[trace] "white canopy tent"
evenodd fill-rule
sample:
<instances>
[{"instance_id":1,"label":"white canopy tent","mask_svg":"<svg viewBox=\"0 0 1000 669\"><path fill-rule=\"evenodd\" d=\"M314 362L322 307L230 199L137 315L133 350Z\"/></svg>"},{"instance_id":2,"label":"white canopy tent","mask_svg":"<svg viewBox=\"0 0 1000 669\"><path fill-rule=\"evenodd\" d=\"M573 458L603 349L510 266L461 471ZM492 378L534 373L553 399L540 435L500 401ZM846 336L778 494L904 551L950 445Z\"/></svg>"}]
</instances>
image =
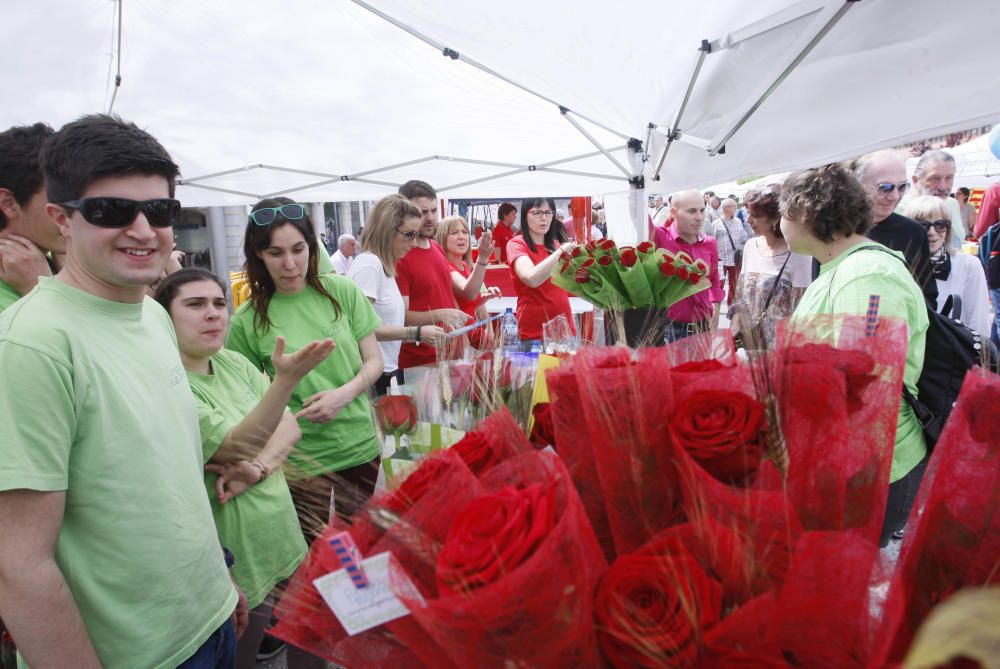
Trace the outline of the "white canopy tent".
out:
<instances>
[{"instance_id":1,"label":"white canopy tent","mask_svg":"<svg viewBox=\"0 0 1000 669\"><path fill-rule=\"evenodd\" d=\"M9 100L0 110L0 126L44 120L55 126L84 113L112 109L154 132L180 163L185 181L178 194L187 206L247 204L266 194L284 193L305 202L377 198L411 177L430 181L445 198L631 192L629 208L638 234L645 233L643 187L658 192L811 166L878 148L1000 120L1000 87L995 86L993 30L1000 18L1000 6L990 0L966 0L959 11L931 0L759 0L751 4L719 0L634 1L613 7L594 0L509 0L505 3L383 0L214 0L131 0L122 4L105 0L38 0L6 9L5 57L0 62ZM113 83L120 52L122 83L116 92ZM118 7L122 8L121 50L118 46Z\"/></svg>"}]
</instances>

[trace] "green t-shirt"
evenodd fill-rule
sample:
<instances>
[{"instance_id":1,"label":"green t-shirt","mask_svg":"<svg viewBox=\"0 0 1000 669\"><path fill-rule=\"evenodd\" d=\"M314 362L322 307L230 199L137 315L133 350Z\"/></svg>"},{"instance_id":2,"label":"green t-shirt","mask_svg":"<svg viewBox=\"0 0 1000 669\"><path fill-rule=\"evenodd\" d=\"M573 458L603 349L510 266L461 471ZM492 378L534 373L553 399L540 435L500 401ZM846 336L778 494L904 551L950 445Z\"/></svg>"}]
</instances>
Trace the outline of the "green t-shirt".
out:
<instances>
[{"instance_id":1,"label":"green t-shirt","mask_svg":"<svg viewBox=\"0 0 1000 669\"><path fill-rule=\"evenodd\" d=\"M321 240L317 240L318 253L317 258L317 273L321 275L330 274L336 274L332 261L326 249Z\"/></svg>"},{"instance_id":2,"label":"green t-shirt","mask_svg":"<svg viewBox=\"0 0 1000 669\"><path fill-rule=\"evenodd\" d=\"M9 307L21 297L13 288L1 280L0 281L0 314Z\"/></svg>"},{"instance_id":3,"label":"green t-shirt","mask_svg":"<svg viewBox=\"0 0 1000 669\"><path fill-rule=\"evenodd\" d=\"M822 266L820 276L807 288L794 313L795 318L816 314L843 314L866 315L871 294L880 294L879 314L883 316L900 318L908 324L909 336L904 374L904 382L912 394L917 397L917 384L923 365L926 335L928 321L924 297L909 272L906 265L883 251L873 250L857 251L855 247ZM890 481L898 481L923 459L927 451L923 430L908 404L901 397ZM893 255L902 258L902 254L892 251ZM867 246L882 246L866 242Z\"/></svg>"},{"instance_id":4,"label":"green t-shirt","mask_svg":"<svg viewBox=\"0 0 1000 669\"><path fill-rule=\"evenodd\" d=\"M307 548L283 473L278 469L265 479L223 505L219 505L215 490L216 474L205 472L205 482L221 543L233 552L236 560L231 574L248 599L250 609L258 606L275 585L292 574L305 555ZM222 350L211 358L212 374L206 375L188 371L187 376L197 403L204 463L208 462L219 448L226 435L259 403L269 385L267 378L244 357L234 351Z\"/></svg>"},{"instance_id":5,"label":"green t-shirt","mask_svg":"<svg viewBox=\"0 0 1000 669\"><path fill-rule=\"evenodd\" d=\"M204 488L196 409L180 360L170 318L150 297L140 304L113 303L44 276L38 288L0 316L0 417L0 490L65 491L65 508L54 556L72 594L102 665L108 669L172 668L189 658L231 614L238 599L227 571Z\"/></svg>"},{"instance_id":6,"label":"green t-shirt","mask_svg":"<svg viewBox=\"0 0 1000 669\"><path fill-rule=\"evenodd\" d=\"M232 318L227 347L241 353L273 379L274 373L271 357L277 336L282 335L286 341L286 352L293 352L316 339L331 338L336 346L326 359L300 381L292 395L289 408L294 412L301 410L303 401L320 391L339 387L355 377L363 366L358 343L381 323L369 301L352 280L335 275L324 275L319 277L324 287L340 304L342 313L338 320L328 299L310 286L293 295L274 294L269 306L268 315L273 325L263 331L255 330L253 305L250 300L241 305ZM346 469L374 459L379 452L368 394L362 393L341 410L334 420L324 425L301 420L302 439L286 461L285 472L289 479L298 479Z\"/></svg>"}]
</instances>

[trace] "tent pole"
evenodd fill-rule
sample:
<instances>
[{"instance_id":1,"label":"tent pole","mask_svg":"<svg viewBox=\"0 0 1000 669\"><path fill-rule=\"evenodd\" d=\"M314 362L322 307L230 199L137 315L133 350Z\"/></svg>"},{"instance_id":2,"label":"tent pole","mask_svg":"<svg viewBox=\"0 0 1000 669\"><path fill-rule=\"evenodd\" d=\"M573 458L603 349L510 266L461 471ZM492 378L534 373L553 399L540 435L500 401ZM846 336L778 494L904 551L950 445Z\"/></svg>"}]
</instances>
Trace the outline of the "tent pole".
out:
<instances>
[{"instance_id":1,"label":"tent pole","mask_svg":"<svg viewBox=\"0 0 1000 669\"><path fill-rule=\"evenodd\" d=\"M438 50L444 55L454 60L459 60L530 94L558 107L563 107L558 102L542 94L512 80L502 75L490 68L470 58L461 55L456 51L422 33L387 14L378 10L362 0L350 0L356 4ZM630 139L629 135L613 129L583 115L577 114L581 118L601 128L626 140Z\"/></svg>"},{"instance_id":2,"label":"tent pole","mask_svg":"<svg viewBox=\"0 0 1000 669\"><path fill-rule=\"evenodd\" d=\"M629 181L628 177L587 172L545 167L536 167L536 171L544 171L556 173L587 177L599 178L612 180L625 181Z\"/></svg>"},{"instance_id":3,"label":"tent pole","mask_svg":"<svg viewBox=\"0 0 1000 669\"><path fill-rule=\"evenodd\" d=\"M247 171L264 167L260 164L253 164L246 166L208 174L196 177L184 179L177 179L177 185L194 185L194 182L203 180Z\"/></svg>"},{"instance_id":4,"label":"tent pole","mask_svg":"<svg viewBox=\"0 0 1000 669\"><path fill-rule=\"evenodd\" d=\"M606 157L610 161L628 178L632 176L631 172L627 169L605 149L601 145L582 125L572 118L570 110L564 107L560 107L560 111L564 118L572 125Z\"/></svg>"},{"instance_id":5,"label":"tent pole","mask_svg":"<svg viewBox=\"0 0 1000 669\"><path fill-rule=\"evenodd\" d=\"M824 7L816 22L820 24L818 29L812 34L806 33L797 40L790 52L795 54L789 61L777 64L780 69L777 75L766 79L769 83L759 95L750 103L745 105L733 116L736 120L718 132L708 148L709 155L716 155L723 151L726 143L735 135L757 110L815 47L832 29L856 0L839 0L839 3L832 1Z\"/></svg>"},{"instance_id":6,"label":"tent pole","mask_svg":"<svg viewBox=\"0 0 1000 669\"><path fill-rule=\"evenodd\" d=\"M667 142L659 158L652 180L659 180L661 170L672 143L679 137L679 124L689 102L706 57L711 51L710 43L706 40L702 40L699 50L699 55L694 65L684 96L667 134Z\"/></svg>"},{"instance_id":7,"label":"tent pole","mask_svg":"<svg viewBox=\"0 0 1000 669\"><path fill-rule=\"evenodd\" d=\"M197 188L217 192L225 193L242 196L258 200L263 198L258 194L219 187L205 185L197 183L190 183L190 181L178 181L177 185L185 185L193 188Z\"/></svg>"}]
</instances>

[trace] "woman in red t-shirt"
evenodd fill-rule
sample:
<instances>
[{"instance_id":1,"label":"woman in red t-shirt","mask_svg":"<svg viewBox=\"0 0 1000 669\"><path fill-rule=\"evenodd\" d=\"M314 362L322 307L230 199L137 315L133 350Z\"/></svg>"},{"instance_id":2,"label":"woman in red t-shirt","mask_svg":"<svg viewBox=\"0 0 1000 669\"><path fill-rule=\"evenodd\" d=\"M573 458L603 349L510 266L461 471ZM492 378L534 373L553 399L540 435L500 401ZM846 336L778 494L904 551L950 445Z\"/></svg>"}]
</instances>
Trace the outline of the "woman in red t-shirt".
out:
<instances>
[{"instance_id":1,"label":"woman in red t-shirt","mask_svg":"<svg viewBox=\"0 0 1000 669\"><path fill-rule=\"evenodd\" d=\"M543 324L561 315L565 315L572 333L576 334L574 321L570 307L568 293L551 283L550 276L563 254L571 252L577 245L572 242L566 242L561 226L552 225L556 209L552 198L535 198L522 200L521 217L521 234L511 239L507 246L507 257L517 297L517 316L521 349L526 351L541 340Z\"/></svg>"},{"instance_id":2,"label":"woman in red t-shirt","mask_svg":"<svg viewBox=\"0 0 1000 669\"><path fill-rule=\"evenodd\" d=\"M486 266L494 248L491 232L487 231L483 234L478 247L478 262L473 263L472 258L471 240L468 221L460 216L450 216L442 220L437 229L436 240L444 251L450 266L453 289L459 309L471 316L476 321L483 320L489 316L485 306L486 299L499 296L499 290L491 287L486 297L481 295ZM469 333L469 342L476 348L483 349L491 347L493 342L491 333L484 326Z\"/></svg>"}]
</instances>

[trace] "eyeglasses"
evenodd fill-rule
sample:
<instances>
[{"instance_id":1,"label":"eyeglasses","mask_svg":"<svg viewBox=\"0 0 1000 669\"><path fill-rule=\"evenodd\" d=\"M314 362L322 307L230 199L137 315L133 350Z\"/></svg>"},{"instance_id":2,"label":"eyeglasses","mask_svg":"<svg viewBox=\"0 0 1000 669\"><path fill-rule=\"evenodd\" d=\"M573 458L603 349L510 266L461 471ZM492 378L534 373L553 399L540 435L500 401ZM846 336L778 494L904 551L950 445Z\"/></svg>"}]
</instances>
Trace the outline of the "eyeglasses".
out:
<instances>
[{"instance_id":1,"label":"eyeglasses","mask_svg":"<svg viewBox=\"0 0 1000 669\"><path fill-rule=\"evenodd\" d=\"M554 216L555 212L551 210L546 210L534 209L529 211L529 213L537 218L550 218Z\"/></svg>"},{"instance_id":2,"label":"eyeglasses","mask_svg":"<svg viewBox=\"0 0 1000 669\"><path fill-rule=\"evenodd\" d=\"M396 229L396 232L402 236L409 242L412 242L416 240L419 234L419 231L406 231L406 232Z\"/></svg>"},{"instance_id":3,"label":"eyeglasses","mask_svg":"<svg viewBox=\"0 0 1000 669\"><path fill-rule=\"evenodd\" d=\"M294 203L290 204L284 204L278 207L262 208L252 212L249 217L252 222L259 226L267 226L274 222L279 214L288 221L301 220L305 215L305 207L301 204Z\"/></svg>"},{"instance_id":4,"label":"eyeglasses","mask_svg":"<svg viewBox=\"0 0 1000 669\"><path fill-rule=\"evenodd\" d=\"M911 184L905 182L897 184L885 182L876 184L875 187L878 192L882 194L889 194L898 189L900 196L904 194Z\"/></svg>"},{"instance_id":5,"label":"eyeglasses","mask_svg":"<svg viewBox=\"0 0 1000 669\"><path fill-rule=\"evenodd\" d=\"M917 219L917 222L921 224L926 232L932 227L939 233L945 233L951 228L951 221L947 219L943 219L934 221L933 222L924 220Z\"/></svg>"},{"instance_id":6,"label":"eyeglasses","mask_svg":"<svg viewBox=\"0 0 1000 669\"><path fill-rule=\"evenodd\" d=\"M175 199L166 198L137 201L125 198L111 197L93 197L59 203L65 208L78 210L87 222L98 227L109 228L123 228L132 224L139 212L144 213L149 224L154 227L163 228L172 227L180 217L181 203Z\"/></svg>"}]
</instances>

